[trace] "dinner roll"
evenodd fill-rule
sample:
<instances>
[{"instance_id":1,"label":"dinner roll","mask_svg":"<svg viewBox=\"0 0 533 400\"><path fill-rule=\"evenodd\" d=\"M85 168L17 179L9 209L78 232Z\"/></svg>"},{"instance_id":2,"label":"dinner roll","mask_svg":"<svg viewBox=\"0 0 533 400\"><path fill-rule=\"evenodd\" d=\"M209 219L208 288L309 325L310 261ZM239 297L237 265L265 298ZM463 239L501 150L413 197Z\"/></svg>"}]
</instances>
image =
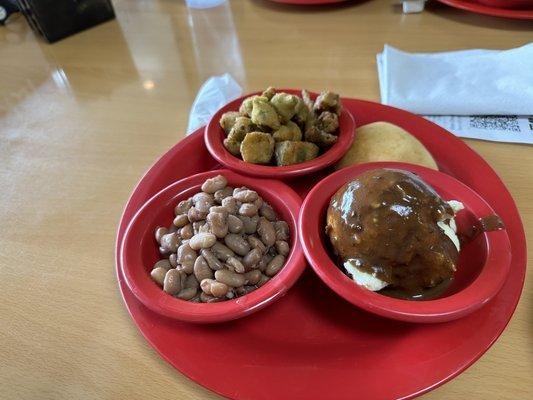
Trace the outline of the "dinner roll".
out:
<instances>
[{"instance_id":1,"label":"dinner roll","mask_svg":"<svg viewBox=\"0 0 533 400\"><path fill-rule=\"evenodd\" d=\"M387 161L405 162L424 166L433 169L438 170L438 166L429 152L420 141L408 132L400 127L387 122L379 121L362 126L356 129L355 139L351 147L341 160L336 164L335 168L340 169L355 164L368 162Z\"/></svg>"}]
</instances>

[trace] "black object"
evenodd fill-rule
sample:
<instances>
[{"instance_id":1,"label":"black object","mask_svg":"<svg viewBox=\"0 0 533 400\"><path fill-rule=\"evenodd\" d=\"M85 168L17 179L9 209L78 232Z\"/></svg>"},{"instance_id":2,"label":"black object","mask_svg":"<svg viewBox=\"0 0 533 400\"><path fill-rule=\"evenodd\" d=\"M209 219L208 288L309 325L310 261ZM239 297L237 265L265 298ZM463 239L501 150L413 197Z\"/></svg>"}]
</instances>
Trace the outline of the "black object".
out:
<instances>
[{"instance_id":1,"label":"black object","mask_svg":"<svg viewBox=\"0 0 533 400\"><path fill-rule=\"evenodd\" d=\"M10 15L16 12L20 11L20 10L17 4L16 0L0 0L0 25L4 25L6 20L8 19Z\"/></svg>"},{"instance_id":2,"label":"black object","mask_svg":"<svg viewBox=\"0 0 533 400\"><path fill-rule=\"evenodd\" d=\"M40 34L49 42L54 42L70 35L111 19L115 17L114 11L110 0L18 0L19 7L25 16L33 30Z\"/></svg>"}]
</instances>

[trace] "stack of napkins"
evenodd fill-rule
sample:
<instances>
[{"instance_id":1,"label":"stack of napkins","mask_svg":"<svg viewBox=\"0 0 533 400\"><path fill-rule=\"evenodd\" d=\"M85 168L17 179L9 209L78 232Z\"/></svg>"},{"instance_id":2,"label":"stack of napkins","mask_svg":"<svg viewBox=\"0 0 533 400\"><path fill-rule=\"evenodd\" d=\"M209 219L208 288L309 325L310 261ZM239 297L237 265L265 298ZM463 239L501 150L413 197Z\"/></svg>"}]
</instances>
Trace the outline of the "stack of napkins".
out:
<instances>
[{"instance_id":1,"label":"stack of napkins","mask_svg":"<svg viewBox=\"0 0 533 400\"><path fill-rule=\"evenodd\" d=\"M527 118L533 116L533 43L519 48L504 51L494 50L468 50L438 53L407 53L386 45L377 59L381 98L383 104L390 105L426 116L461 136L500 141L533 143L533 118Z\"/></svg>"}]
</instances>

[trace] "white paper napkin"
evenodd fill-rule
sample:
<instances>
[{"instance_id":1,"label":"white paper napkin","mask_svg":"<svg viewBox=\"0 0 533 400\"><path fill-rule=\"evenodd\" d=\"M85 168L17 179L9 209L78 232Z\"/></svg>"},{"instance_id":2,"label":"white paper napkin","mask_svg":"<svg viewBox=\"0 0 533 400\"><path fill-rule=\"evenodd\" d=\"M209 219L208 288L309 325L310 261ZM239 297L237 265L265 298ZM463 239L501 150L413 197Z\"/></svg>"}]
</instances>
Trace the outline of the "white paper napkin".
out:
<instances>
[{"instance_id":1,"label":"white paper napkin","mask_svg":"<svg viewBox=\"0 0 533 400\"><path fill-rule=\"evenodd\" d=\"M213 76L206 80L200 88L191 108L187 130L187 134L193 133L197 129L207 124L216 111L228 102L241 96L243 91L241 87L229 73L218 76Z\"/></svg>"},{"instance_id":2,"label":"white paper napkin","mask_svg":"<svg viewBox=\"0 0 533 400\"><path fill-rule=\"evenodd\" d=\"M533 115L533 43L521 47L505 51L493 50L469 50L435 53L407 53L386 45L382 53L377 56L378 71L382 103L405 109L418 114L427 115Z\"/></svg>"}]
</instances>

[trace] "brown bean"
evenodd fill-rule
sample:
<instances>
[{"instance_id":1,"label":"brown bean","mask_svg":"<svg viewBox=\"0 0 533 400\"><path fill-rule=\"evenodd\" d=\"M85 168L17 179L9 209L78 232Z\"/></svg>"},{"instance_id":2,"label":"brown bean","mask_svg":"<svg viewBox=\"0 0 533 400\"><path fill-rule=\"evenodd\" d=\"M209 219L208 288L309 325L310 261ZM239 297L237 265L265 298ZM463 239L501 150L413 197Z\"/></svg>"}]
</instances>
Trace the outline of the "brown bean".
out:
<instances>
[{"instance_id":1,"label":"brown bean","mask_svg":"<svg viewBox=\"0 0 533 400\"><path fill-rule=\"evenodd\" d=\"M260 262L258 263L257 268L258 269L263 272L266 270L267 266L273 258L274 257L269 254L267 253L268 254L264 254Z\"/></svg>"},{"instance_id":2,"label":"brown bean","mask_svg":"<svg viewBox=\"0 0 533 400\"><path fill-rule=\"evenodd\" d=\"M288 224L284 221L275 221L274 226L276 234L276 240L284 241L288 241L289 239L289 228Z\"/></svg>"},{"instance_id":3,"label":"brown bean","mask_svg":"<svg viewBox=\"0 0 533 400\"><path fill-rule=\"evenodd\" d=\"M209 265L203 256L199 256L196 260L194 266L193 271L196 278L198 282L200 282L204 279L211 279L215 276Z\"/></svg>"},{"instance_id":4,"label":"brown bean","mask_svg":"<svg viewBox=\"0 0 533 400\"><path fill-rule=\"evenodd\" d=\"M285 262L285 258L282 254L278 254L269 262L266 268L265 273L267 276L271 277L278 273L281 269L283 266Z\"/></svg>"},{"instance_id":5,"label":"brown bean","mask_svg":"<svg viewBox=\"0 0 533 400\"><path fill-rule=\"evenodd\" d=\"M212 233L200 232L192 237L189 242L189 246L194 250L199 250L203 248L209 248L215 244L217 240L216 236Z\"/></svg>"},{"instance_id":6,"label":"brown bean","mask_svg":"<svg viewBox=\"0 0 533 400\"><path fill-rule=\"evenodd\" d=\"M228 227L226 215L222 213L214 212L210 212L207 216L207 223L209 224L210 230L216 237L222 239L227 235L228 231Z\"/></svg>"},{"instance_id":7,"label":"brown bean","mask_svg":"<svg viewBox=\"0 0 533 400\"><path fill-rule=\"evenodd\" d=\"M276 221L277 217L276 213L270 205L266 203L262 203L264 204L261 206L259 211L260 215L272 222Z\"/></svg>"},{"instance_id":8,"label":"brown bean","mask_svg":"<svg viewBox=\"0 0 533 400\"><path fill-rule=\"evenodd\" d=\"M237 201L231 196L223 199L221 203L222 206L227 209L227 211L231 214L236 214L238 209L237 206Z\"/></svg>"},{"instance_id":9,"label":"brown bean","mask_svg":"<svg viewBox=\"0 0 533 400\"><path fill-rule=\"evenodd\" d=\"M161 239L161 247L169 252L175 252L177 248L178 244L178 238L176 234L174 233L169 233L167 234L162 236Z\"/></svg>"},{"instance_id":10,"label":"brown bean","mask_svg":"<svg viewBox=\"0 0 533 400\"><path fill-rule=\"evenodd\" d=\"M212 233L211 230L210 225L206 223L206 224L201 225L198 233Z\"/></svg>"},{"instance_id":11,"label":"brown bean","mask_svg":"<svg viewBox=\"0 0 533 400\"><path fill-rule=\"evenodd\" d=\"M175 296L178 298L184 300L190 300L197 296L198 289L194 287L188 287L181 289L181 291Z\"/></svg>"},{"instance_id":12,"label":"brown bean","mask_svg":"<svg viewBox=\"0 0 533 400\"><path fill-rule=\"evenodd\" d=\"M270 221L263 217L259 219L257 230L262 242L268 247L273 246L276 240L276 233L273 225Z\"/></svg>"},{"instance_id":13,"label":"brown bean","mask_svg":"<svg viewBox=\"0 0 533 400\"><path fill-rule=\"evenodd\" d=\"M205 303L211 303L223 301L223 299L212 296L206 294L202 291L199 296L200 302Z\"/></svg>"},{"instance_id":14,"label":"brown bean","mask_svg":"<svg viewBox=\"0 0 533 400\"><path fill-rule=\"evenodd\" d=\"M243 203L240 207L238 212L240 215L244 215L250 217L257 215L258 211L257 207L252 203Z\"/></svg>"},{"instance_id":15,"label":"brown bean","mask_svg":"<svg viewBox=\"0 0 533 400\"><path fill-rule=\"evenodd\" d=\"M153 267L154 269L160 267L165 268L163 269L168 270L172 268L172 267L169 260L167 259L161 259L156 262Z\"/></svg>"},{"instance_id":16,"label":"brown bean","mask_svg":"<svg viewBox=\"0 0 533 400\"><path fill-rule=\"evenodd\" d=\"M201 254L212 270L219 270L223 268L223 265L221 261L208 249L201 249Z\"/></svg>"},{"instance_id":17,"label":"brown bean","mask_svg":"<svg viewBox=\"0 0 533 400\"><path fill-rule=\"evenodd\" d=\"M193 234L197 234L197 233L201 232L201 228L205 225L206 225L206 222L204 221L197 221L192 224L193 228Z\"/></svg>"},{"instance_id":18,"label":"brown bean","mask_svg":"<svg viewBox=\"0 0 533 400\"><path fill-rule=\"evenodd\" d=\"M189 243L185 243L180 246L177 251L177 260L178 264L182 266L181 270L184 270L188 273L192 273L194 263L197 257L197 254L194 249L192 249Z\"/></svg>"},{"instance_id":19,"label":"brown bean","mask_svg":"<svg viewBox=\"0 0 533 400\"><path fill-rule=\"evenodd\" d=\"M277 240L275 244L275 248L278 253L284 256L286 256L289 254L290 248L289 244L285 241L281 241Z\"/></svg>"},{"instance_id":20,"label":"brown bean","mask_svg":"<svg viewBox=\"0 0 533 400\"><path fill-rule=\"evenodd\" d=\"M215 279L219 282L225 283L227 285L232 287L236 287L243 286L245 282L245 278L244 275L231 271L227 269L223 269L215 271Z\"/></svg>"},{"instance_id":21,"label":"brown bean","mask_svg":"<svg viewBox=\"0 0 533 400\"><path fill-rule=\"evenodd\" d=\"M218 281L210 279L205 279L201 281L200 286L203 292L209 295L220 298L225 296L229 289L228 285Z\"/></svg>"},{"instance_id":22,"label":"brown bean","mask_svg":"<svg viewBox=\"0 0 533 400\"><path fill-rule=\"evenodd\" d=\"M171 295L178 294L181 289L181 285L182 277L180 272L175 269L170 269L166 274L164 279L163 286L163 290L167 293Z\"/></svg>"},{"instance_id":23,"label":"brown bean","mask_svg":"<svg viewBox=\"0 0 533 400\"><path fill-rule=\"evenodd\" d=\"M236 216L243 222L244 228L244 233L248 234L252 234L256 232L259 219L259 216L255 215L252 217L241 215Z\"/></svg>"},{"instance_id":24,"label":"brown bean","mask_svg":"<svg viewBox=\"0 0 533 400\"><path fill-rule=\"evenodd\" d=\"M242 221L234 215L229 214L227 220L228 228L229 232L234 233L240 233L244 230L244 225Z\"/></svg>"},{"instance_id":25,"label":"brown bean","mask_svg":"<svg viewBox=\"0 0 533 400\"><path fill-rule=\"evenodd\" d=\"M191 275L186 276L183 287L186 288L198 288L199 286L199 282L196 278L194 274L189 274Z\"/></svg>"},{"instance_id":26,"label":"brown bean","mask_svg":"<svg viewBox=\"0 0 533 400\"><path fill-rule=\"evenodd\" d=\"M214 193L214 197L215 201L219 204L221 204L222 200L227 197L232 196L233 190L233 188L229 186L227 186L224 188L219 190Z\"/></svg>"},{"instance_id":27,"label":"brown bean","mask_svg":"<svg viewBox=\"0 0 533 400\"><path fill-rule=\"evenodd\" d=\"M210 193L214 193L217 191L222 189L227 186L227 180L224 176L220 175L219 175L212 178L208 179L203 183L201 188L203 192Z\"/></svg>"},{"instance_id":28,"label":"brown bean","mask_svg":"<svg viewBox=\"0 0 533 400\"><path fill-rule=\"evenodd\" d=\"M243 256L247 254L250 250L250 245L244 237L240 235L230 233L225 236L224 241L227 247L234 251L237 255Z\"/></svg>"},{"instance_id":29,"label":"brown bean","mask_svg":"<svg viewBox=\"0 0 533 400\"><path fill-rule=\"evenodd\" d=\"M164 227L157 227L155 231L155 238L157 242L158 243L160 244L162 236L163 236L168 233L168 229Z\"/></svg>"},{"instance_id":30,"label":"brown bean","mask_svg":"<svg viewBox=\"0 0 533 400\"><path fill-rule=\"evenodd\" d=\"M180 229L179 233L183 240L184 239L190 239L194 234L193 225L189 223Z\"/></svg>"},{"instance_id":31,"label":"brown bean","mask_svg":"<svg viewBox=\"0 0 533 400\"><path fill-rule=\"evenodd\" d=\"M192 299L189 299L189 302L197 303L201 303L200 294L197 293ZM202 291L201 293L203 293Z\"/></svg>"},{"instance_id":32,"label":"brown bean","mask_svg":"<svg viewBox=\"0 0 533 400\"><path fill-rule=\"evenodd\" d=\"M260 279L256 285L256 286L260 287L262 286L270 280L270 278L268 276L264 275L262 275Z\"/></svg>"},{"instance_id":33,"label":"brown bean","mask_svg":"<svg viewBox=\"0 0 533 400\"><path fill-rule=\"evenodd\" d=\"M188 216L189 221L194 222L200 221L205 219L207 215L207 210L204 212L202 212L195 207L191 207L188 212L187 216Z\"/></svg>"},{"instance_id":34,"label":"brown bean","mask_svg":"<svg viewBox=\"0 0 533 400\"><path fill-rule=\"evenodd\" d=\"M219 242L216 242L210 249L213 254L220 260L224 262L230 257L236 256L235 255L235 253L229 248L223 244Z\"/></svg>"},{"instance_id":35,"label":"brown bean","mask_svg":"<svg viewBox=\"0 0 533 400\"><path fill-rule=\"evenodd\" d=\"M175 253L170 254L170 255L168 260L172 268L175 268L177 265L177 254Z\"/></svg>"},{"instance_id":36,"label":"brown bean","mask_svg":"<svg viewBox=\"0 0 533 400\"><path fill-rule=\"evenodd\" d=\"M209 213L223 213L226 218L228 214L229 213L226 207L220 206L213 206L209 208Z\"/></svg>"},{"instance_id":37,"label":"brown bean","mask_svg":"<svg viewBox=\"0 0 533 400\"><path fill-rule=\"evenodd\" d=\"M244 286L243 286L235 288L235 292L240 296L243 296L252 292L257 289L255 286L251 286L248 285Z\"/></svg>"},{"instance_id":38,"label":"brown bean","mask_svg":"<svg viewBox=\"0 0 533 400\"><path fill-rule=\"evenodd\" d=\"M253 202L258 199L259 195L255 191L247 189L248 188L242 187L244 188L236 188L233 193L233 197L237 200L242 202L245 203Z\"/></svg>"},{"instance_id":39,"label":"brown bean","mask_svg":"<svg viewBox=\"0 0 533 400\"><path fill-rule=\"evenodd\" d=\"M173 223L177 228L181 228L188 224L189 224L189 220L187 214L179 214L174 218Z\"/></svg>"},{"instance_id":40,"label":"brown bean","mask_svg":"<svg viewBox=\"0 0 533 400\"><path fill-rule=\"evenodd\" d=\"M245 272L245 268L241 261L237 259L238 258L232 256L227 259L226 262L230 270L233 270L238 273L243 273Z\"/></svg>"},{"instance_id":41,"label":"brown bean","mask_svg":"<svg viewBox=\"0 0 533 400\"><path fill-rule=\"evenodd\" d=\"M201 192L200 192L196 194L192 198L194 206L199 212L203 213L207 213L209 212L209 208L214 205L214 199L212 195L207 193Z\"/></svg>"},{"instance_id":42,"label":"brown bean","mask_svg":"<svg viewBox=\"0 0 533 400\"><path fill-rule=\"evenodd\" d=\"M262 257L262 253L260 249L256 248L254 248L244 256L242 264L246 267L247 271L248 270L255 267L258 264Z\"/></svg>"},{"instance_id":43,"label":"brown bean","mask_svg":"<svg viewBox=\"0 0 533 400\"><path fill-rule=\"evenodd\" d=\"M174 210L175 215L183 214L187 214L188 210L191 208L192 204L192 200L191 199L187 199L189 200L180 201Z\"/></svg>"},{"instance_id":44,"label":"brown bean","mask_svg":"<svg viewBox=\"0 0 533 400\"><path fill-rule=\"evenodd\" d=\"M265 253L267 250L266 246L264 244L257 236L251 236L248 236L247 240L252 248L256 248L260 250L262 252L260 253Z\"/></svg>"},{"instance_id":45,"label":"brown bean","mask_svg":"<svg viewBox=\"0 0 533 400\"><path fill-rule=\"evenodd\" d=\"M159 286L163 287L165 276L168 270L164 268L160 267L159 267L152 269L151 274L150 272L151 277Z\"/></svg>"},{"instance_id":46,"label":"brown bean","mask_svg":"<svg viewBox=\"0 0 533 400\"><path fill-rule=\"evenodd\" d=\"M261 271L257 270L253 270L244 274L245 280L245 284L252 285L253 285L257 284L260 280L262 275Z\"/></svg>"},{"instance_id":47,"label":"brown bean","mask_svg":"<svg viewBox=\"0 0 533 400\"><path fill-rule=\"evenodd\" d=\"M170 252L169 250L160 246L158 249L160 254L162 255L160 256L167 256L167 258Z\"/></svg>"},{"instance_id":48,"label":"brown bean","mask_svg":"<svg viewBox=\"0 0 533 400\"><path fill-rule=\"evenodd\" d=\"M173 233L178 231L178 229L173 223L169 226L168 231L168 233Z\"/></svg>"}]
</instances>

